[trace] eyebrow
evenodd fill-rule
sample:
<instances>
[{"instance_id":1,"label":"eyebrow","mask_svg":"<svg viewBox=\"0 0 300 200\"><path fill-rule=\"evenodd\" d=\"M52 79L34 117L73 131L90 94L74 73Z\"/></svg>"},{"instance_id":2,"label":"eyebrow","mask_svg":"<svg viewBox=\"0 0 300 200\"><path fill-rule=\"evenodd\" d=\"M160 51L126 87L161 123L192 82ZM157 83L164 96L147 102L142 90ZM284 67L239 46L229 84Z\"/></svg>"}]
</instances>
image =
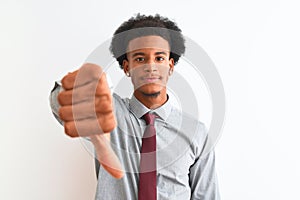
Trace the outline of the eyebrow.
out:
<instances>
[{"instance_id":1,"label":"eyebrow","mask_svg":"<svg viewBox=\"0 0 300 200\"><path fill-rule=\"evenodd\" d=\"M141 52L136 52L138 53L134 53L132 56L132 57L141 56L145 56L145 53ZM159 52L155 52L155 55L159 55L164 54L162 55L167 55L167 53L163 51Z\"/></svg>"}]
</instances>

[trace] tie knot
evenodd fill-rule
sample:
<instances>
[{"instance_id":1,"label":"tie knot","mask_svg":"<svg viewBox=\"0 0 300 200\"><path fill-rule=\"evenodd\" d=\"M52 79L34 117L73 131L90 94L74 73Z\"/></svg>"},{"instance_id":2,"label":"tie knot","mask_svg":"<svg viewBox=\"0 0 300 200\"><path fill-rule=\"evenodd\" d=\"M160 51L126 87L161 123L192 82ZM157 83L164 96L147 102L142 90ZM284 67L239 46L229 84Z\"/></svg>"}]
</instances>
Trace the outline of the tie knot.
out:
<instances>
[{"instance_id":1,"label":"tie knot","mask_svg":"<svg viewBox=\"0 0 300 200\"><path fill-rule=\"evenodd\" d=\"M148 112L148 114L147 112L144 116L143 114L143 119L145 120L147 125L154 125L154 121L156 117L156 115Z\"/></svg>"}]
</instances>

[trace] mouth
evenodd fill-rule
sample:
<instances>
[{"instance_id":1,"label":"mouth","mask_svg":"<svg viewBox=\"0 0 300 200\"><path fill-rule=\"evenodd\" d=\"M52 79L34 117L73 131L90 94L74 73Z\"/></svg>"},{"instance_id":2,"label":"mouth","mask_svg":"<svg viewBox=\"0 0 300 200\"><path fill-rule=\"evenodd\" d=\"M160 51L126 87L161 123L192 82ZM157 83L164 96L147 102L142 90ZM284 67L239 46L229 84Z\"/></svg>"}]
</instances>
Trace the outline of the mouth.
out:
<instances>
[{"instance_id":1,"label":"mouth","mask_svg":"<svg viewBox=\"0 0 300 200\"><path fill-rule=\"evenodd\" d=\"M142 80L147 83L151 83L159 81L161 78L156 76L154 77L142 77Z\"/></svg>"}]
</instances>

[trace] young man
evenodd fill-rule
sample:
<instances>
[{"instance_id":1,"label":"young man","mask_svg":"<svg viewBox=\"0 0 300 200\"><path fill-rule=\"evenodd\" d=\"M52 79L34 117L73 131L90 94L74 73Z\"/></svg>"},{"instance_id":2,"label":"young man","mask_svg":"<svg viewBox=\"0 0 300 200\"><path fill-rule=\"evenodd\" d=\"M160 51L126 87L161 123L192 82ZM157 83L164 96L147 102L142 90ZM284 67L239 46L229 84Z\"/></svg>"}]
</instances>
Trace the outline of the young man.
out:
<instances>
[{"instance_id":1,"label":"young man","mask_svg":"<svg viewBox=\"0 0 300 200\"><path fill-rule=\"evenodd\" d=\"M126 76L130 77L134 88L134 92L131 98L122 99L116 93L111 96L105 76L100 67L89 63L85 64L78 70L65 76L62 80L62 86L57 84L51 94L51 106L54 114L59 121L64 123L65 133L72 137L89 137L94 146L101 165L98 176L98 181L96 199L116 199L120 200L135 199L143 200L158 199L174 199L182 200L191 199L214 200L219 199L218 185L215 173L215 160L213 150L206 155L202 154L207 137L204 124L180 111L171 104L166 87L169 77L173 74L174 67L185 50L184 40L180 30L175 23L158 15L154 16L137 15L122 24L115 32L112 40L110 49ZM110 145L106 145L109 140Z\"/></svg>"}]
</instances>

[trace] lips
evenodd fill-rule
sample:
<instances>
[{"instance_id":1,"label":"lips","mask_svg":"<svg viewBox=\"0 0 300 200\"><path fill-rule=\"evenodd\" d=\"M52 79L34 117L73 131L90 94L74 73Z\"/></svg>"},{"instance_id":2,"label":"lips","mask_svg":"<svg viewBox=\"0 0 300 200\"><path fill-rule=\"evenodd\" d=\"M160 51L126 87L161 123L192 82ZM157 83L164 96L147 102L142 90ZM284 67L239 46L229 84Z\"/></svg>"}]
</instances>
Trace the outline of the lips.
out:
<instances>
[{"instance_id":1,"label":"lips","mask_svg":"<svg viewBox=\"0 0 300 200\"><path fill-rule=\"evenodd\" d=\"M147 83L151 83L159 81L161 78L157 76L153 76L155 77L142 77L142 80Z\"/></svg>"}]
</instances>

